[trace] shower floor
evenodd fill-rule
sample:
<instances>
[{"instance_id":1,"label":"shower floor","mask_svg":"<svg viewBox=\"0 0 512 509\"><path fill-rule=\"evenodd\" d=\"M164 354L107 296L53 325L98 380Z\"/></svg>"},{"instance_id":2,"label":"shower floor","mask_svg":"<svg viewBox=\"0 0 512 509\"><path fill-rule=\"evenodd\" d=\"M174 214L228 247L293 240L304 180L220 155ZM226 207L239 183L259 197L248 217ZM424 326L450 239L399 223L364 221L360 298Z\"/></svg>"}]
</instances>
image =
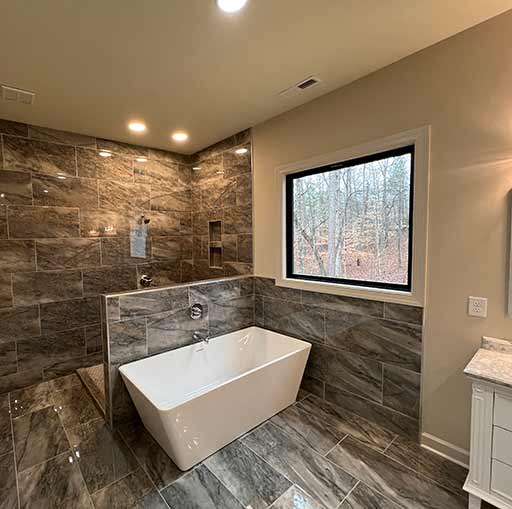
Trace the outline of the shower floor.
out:
<instances>
[{"instance_id":1,"label":"shower floor","mask_svg":"<svg viewBox=\"0 0 512 509\"><path fill-rule=\"evenodd\" d=\"M105 395L104 372L103 364L93 366L79 369L78 368L77 373L89 393L91 397L104 416L105 414Z\"/></svg>"}]
</instances>

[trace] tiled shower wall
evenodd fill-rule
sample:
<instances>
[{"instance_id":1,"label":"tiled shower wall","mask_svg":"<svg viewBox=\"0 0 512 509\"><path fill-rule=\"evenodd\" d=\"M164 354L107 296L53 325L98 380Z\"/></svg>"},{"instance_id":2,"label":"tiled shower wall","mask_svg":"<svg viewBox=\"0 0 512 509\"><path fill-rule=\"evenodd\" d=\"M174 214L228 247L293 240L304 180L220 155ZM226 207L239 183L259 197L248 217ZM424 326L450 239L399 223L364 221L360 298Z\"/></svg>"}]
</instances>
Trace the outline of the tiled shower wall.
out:
<instances>
[{"instance_id":1,"label":"tiled shower wall","mask_svg":"<svg viewBox=\"0 0 512 509\"><path fill-rule=\"evenodd\" d=\"M214 336L253 325L280 332L311 342L312 348L303 383L304 389L395 432L418 441L419 428L422 344L422 309L414 307L277 287L272 279L249 277L215 282L207 282L156 291L108 297L110 353L106 368L112 382L114 422L132 417L134 409L117 372L120 364L193 343L192 332L196 330ZM189 318L188 307L197 302L204 304L206 313L202 321L194 322Z\"/></svg>"},{"instance_id":2,"label":"tiled shower wall","mask_svg":"<svg viewBox=\"0 0 512 509\"><path fill-rule=\"evenodd\" d=\"M222 142L194 157L8 121L0 119L0 393L68 373L80 367L101 362L100 294L137 289L141 274L147 274L160 286L252 270L252 259L243 248L231 257L227 255L225 265L214 274L209 273L200 252L196 252L194 238L202 235L204 225L198 218L192 221L192 210L199 195L202 210L219 203L207 201L218 192L220 177L230 182L234 199L223 201L222 218L227 218L227 232L248 231L229 219L235 214L237 202L251 203L250 155L238 156L233 152L238 145L250 146L250 133L245 131ZM143 257L132 257L130 247L130 233L143 214L149 221ZM201 177L202 170L192 173L192 166L205 161L205 178ZM211 172L209 161L216 161L219 174ZM99 155L100 150L110 150L112 157L104 158ZM143 156L147 161L136 161Z\"/></svg>"}]
</instances>

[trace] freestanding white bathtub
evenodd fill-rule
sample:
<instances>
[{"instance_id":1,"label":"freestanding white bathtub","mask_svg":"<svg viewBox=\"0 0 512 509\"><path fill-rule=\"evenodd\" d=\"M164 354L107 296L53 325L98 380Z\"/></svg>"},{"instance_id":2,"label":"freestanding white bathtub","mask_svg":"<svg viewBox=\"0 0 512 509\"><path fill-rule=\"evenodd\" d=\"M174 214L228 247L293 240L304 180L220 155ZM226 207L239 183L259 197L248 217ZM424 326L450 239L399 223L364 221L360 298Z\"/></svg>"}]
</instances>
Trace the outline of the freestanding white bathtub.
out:
<instances>
[{"instance_id":1,"label":"freestanding white bathtub","mask_svg":"<svg viewBox=\"0 0 512 509\"><path fill-rule=\"evenodd\" d=\"M124 365L119 370L146 428L181 470L187 470L227 444L293 403L296 399L311 346L306 342L256 327L251 327L212 339L208 345L195 344Z\"/></svg>"}]
</instances>

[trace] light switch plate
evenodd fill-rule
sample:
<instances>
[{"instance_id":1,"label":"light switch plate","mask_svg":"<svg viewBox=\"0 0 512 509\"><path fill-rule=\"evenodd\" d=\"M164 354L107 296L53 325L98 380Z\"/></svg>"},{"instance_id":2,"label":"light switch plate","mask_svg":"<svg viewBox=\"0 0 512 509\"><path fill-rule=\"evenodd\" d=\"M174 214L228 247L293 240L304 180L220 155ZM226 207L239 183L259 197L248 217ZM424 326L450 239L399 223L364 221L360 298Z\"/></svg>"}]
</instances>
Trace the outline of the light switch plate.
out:
<instances>
[{"instance_id":1,"label":"light switch plate","mask_svg":"<svg viewBox=\"0 0 512 509\"><path fill-rule=\"evenodd\" d=\"M487 298L470 296L468 299L468 315L473 317L486 318L487 316L487 302L488 304Z\"/></svg>"}]
</instances>

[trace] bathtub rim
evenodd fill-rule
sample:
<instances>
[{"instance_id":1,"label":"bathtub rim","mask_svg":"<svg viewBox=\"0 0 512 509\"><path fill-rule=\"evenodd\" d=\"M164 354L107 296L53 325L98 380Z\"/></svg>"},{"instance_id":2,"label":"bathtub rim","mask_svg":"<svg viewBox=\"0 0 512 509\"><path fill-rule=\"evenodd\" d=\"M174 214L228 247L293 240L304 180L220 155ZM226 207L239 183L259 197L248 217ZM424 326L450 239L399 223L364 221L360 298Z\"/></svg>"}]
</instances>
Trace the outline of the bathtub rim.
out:
<instances>
[{"instance_id":1,"label":"bathtub rim","mask_svg":"<svg viewBox=\"0 0 512 509\"><path fill-rule=\"evenodd\" d=\"M305 350L308 350L308 357L312 347L311 343L282 333L256 326L252 326L236 330L211 339L210 342L222 339L226 336L233 333L254 329L258 329L275 334L277 334L293 340L302 345L302 347L288 353L275 358L225 381L207 389L203 392L191 396L169 407L163 407L157 404L148 396L146 392L137 385L123 372L123 367L142 362L159 355L169 354L176 350L184 348L192 348L197 347L197 343L160 353L127 363L123 364L118 368L124 382L127 378L133 386L160 412L168 412L174 410L178 407L184 405L197 398L205 395L226 385L264 368L283 360Z\"/></svg>"}]
</instances>

